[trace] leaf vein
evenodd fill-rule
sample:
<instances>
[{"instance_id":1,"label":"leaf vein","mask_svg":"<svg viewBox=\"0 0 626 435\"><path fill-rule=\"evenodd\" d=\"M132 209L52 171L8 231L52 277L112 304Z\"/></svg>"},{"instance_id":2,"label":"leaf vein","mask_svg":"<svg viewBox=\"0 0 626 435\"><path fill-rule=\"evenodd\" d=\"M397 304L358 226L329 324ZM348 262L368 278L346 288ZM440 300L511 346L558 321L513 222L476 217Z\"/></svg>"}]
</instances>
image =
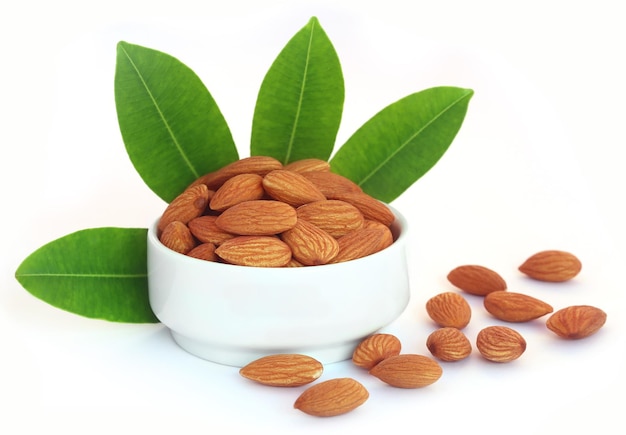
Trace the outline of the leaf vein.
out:
<instances>
[{"instance_id":1,"label":"leaf vein","mask_svg":"<svg viewBox=\"0 0 626 435\"><path fill-rule=\"evenodd\" d=\"M288 163L291 157L291 153L294 145L295 137L301 113L306 85L311 53L315 23L313 22L309 39L309 43L307 49L303 74L296 112L294 122L288 144L284 164Z\"/></svg>"},{"instance_id":2,"label":"leaf vein","mask_svg":"<svg viewBox=\"0 0 626 435\"><path fill-rule=\"evenodd\" d=\"M107 274L67 273L22 273L17 276L22 277L59 277L82 278L117 278L121 279L134 278L142 278L147 277L147 274Z\"/></svg>"},{"instance_id":3,"label":"leaf vein","mask_svg":"<svg viewBox=\"0 0 626 435\"><path fill-rule=\"evenodd\" d=\"M146 82L139 69L127 51L122 46L122 49L133 69L136 73L147 93L167 131L172 140L173 143L179 153L190 170L196 178L200 175L184 151L174 132L166 118L157 101Z\"/></svg>"},{"instance_id":4,"label":"leaf vein","mask_svg":"<svg viewBox=\"0 0 626 435\"><path fill-rule=\"evenodd\" d=\"M413 134L406 140L388 156L379 163L373 170L361 180L357 183L360 187L364 184L373 176L379 171L401 151L407 146L418 136L450 109L456 105L460 101L467 97L467 95L464 95L459 98L451 103L425 124Z\"/></svg>"}]
</instances>

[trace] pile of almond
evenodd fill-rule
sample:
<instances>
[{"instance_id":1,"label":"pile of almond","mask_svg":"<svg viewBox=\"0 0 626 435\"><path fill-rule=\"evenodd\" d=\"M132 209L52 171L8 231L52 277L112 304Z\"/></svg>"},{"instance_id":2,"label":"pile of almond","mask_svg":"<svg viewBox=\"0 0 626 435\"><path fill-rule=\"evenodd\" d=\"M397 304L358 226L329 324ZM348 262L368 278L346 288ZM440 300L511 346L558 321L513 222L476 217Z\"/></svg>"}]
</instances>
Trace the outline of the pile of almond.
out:
<instances>
[{"instance_id":1,"label":"pile of almond","mask_svg":"<svg viewBox=\"0 0 626 435\"><path fill-rule=\"evenodd\" d=\"M291 267L320 265L347 261L373 254L391 245L394 240L390 227L395 219L393 212L384 204L367 194L356 184L347 178L331 172L329 162L317 159L305 159L285 165L272 157L252 156L237 161L197 179L167 206L157 225L158 238L163 244L176 252L200 259L244 266L265 267Z\"/></svg>"},{"instance_id":2,"label":"pile of almond","mask_svg":"<svg viewBox=\"0 0 626 435\"><path fill-rule=\"evenodd\" d=\"M439 327L427 337L426 345L434 358L419 354L401 353L401 341L392 334L379 333L369 336L358 345L352 356L353 364L366 370L371 375L393 387L402 388L420 388L433 384L442 377L443 369L438 361L449 362L462 360L472 354L472 343L462 331L470 322L472 313L470 305L460 293L449 291L434 296L426 302L426 313ZM482 297L485 310L496 319L510 323L530 322L552 313L546 322L547 329L564 339L581 339L596 333L606 322L606 313L600 309L589 305L572 305L554 312L553 307L546 302L522 293L508 291L506 281L493 270L477 265L466 265L455 268L448 275L449 282L467 294ZM354 378L344 377L327 380L308 387L295 399L294 408L311 415L325 417L343 414L357 408L369 399L369 391ZM323 365L312 357L298 354L277 354L264 357L250 363L239 371L242 376L265 385L287 387L299 387L316 381L323 374ZM517 330L504 325L492 325L481 329L475 338L476 347L484 359L498 363L507 363L519 358L526 349L526 341ZM563 282L573 278L581 271L581 263L572 253L553 250L539 252L526 260L518 269L532 279L550 282Z\"/></svg>"}]
</instances>

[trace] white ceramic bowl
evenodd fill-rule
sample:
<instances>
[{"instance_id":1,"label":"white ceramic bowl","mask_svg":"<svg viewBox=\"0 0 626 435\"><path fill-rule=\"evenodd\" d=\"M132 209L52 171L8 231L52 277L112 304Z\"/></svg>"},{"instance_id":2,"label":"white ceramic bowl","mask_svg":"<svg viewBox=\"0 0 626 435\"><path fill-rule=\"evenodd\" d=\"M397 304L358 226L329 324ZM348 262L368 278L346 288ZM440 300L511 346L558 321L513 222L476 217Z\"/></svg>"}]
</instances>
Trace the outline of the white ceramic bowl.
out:
<instances>
[{"instance_id":1,"label":"white ceramic bowl","mask_svg":"<svg viewBox=\"0 0 626 435\"><path fill-rule=\"evenodd\" d=\"M318 359L321 363L331 363L351 358L354 349L362 339L394 321L406 308L410 295L406 254L407 222L399 212L392 208L397 219L391 227L396 240L390 247L370 256L342 263L294 268L261 268L221 264L193 258L174 252L160 243L156 236L156 222L148 231L148 276L150 304L158 319L169 328L176 343L191 354L218 363L240 367L262 356L275 353L303 353Z\"/></svg>"}]
</instances>

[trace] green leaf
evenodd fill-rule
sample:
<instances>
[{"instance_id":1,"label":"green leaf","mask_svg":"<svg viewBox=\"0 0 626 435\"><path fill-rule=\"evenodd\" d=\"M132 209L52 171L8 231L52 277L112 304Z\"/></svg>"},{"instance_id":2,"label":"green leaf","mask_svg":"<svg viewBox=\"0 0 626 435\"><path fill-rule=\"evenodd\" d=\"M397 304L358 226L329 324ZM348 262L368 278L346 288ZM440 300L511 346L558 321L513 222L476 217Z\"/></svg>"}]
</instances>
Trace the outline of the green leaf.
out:
<instances>
[{"instance_id":1,"label":"green leaf","mask_svg":"<svg viewBox=\"0 0 626 435\"><path fill-rule=\"evenodd\" d=\"M164 53L122 41L118 43L115 77L115 99L119 126L127 152L135 168L146 185L168 203L198 177L238 159L238 154L229 128L214 99L199 78L192 70L175 58Z\"/></svg>"},{"instance_id":2,"label":"green leaf","mask_svg":"<svg viewBox=\"0 0 626 435\"><path fill-rule=\"evenodd\" d=\"M36 297L56 307L82 316L129 323L154 323L158 322L149 305L147 273L147 229L105 227L78 231L46 244L28 256L17 269L15 276L22 286Z\"/></svg>"},{"instance_id":3,"label":"green leaf","mask_svg":"<svg viewBox=\"0 0 626 435\"><path fill-rule=\"evenodd\" d=\"M337 54L331 42L314 16L286 45L272 64L263 81L258 95L253 118L251 141L251 154L273 156L285 164L300 159L313 157L328 160L333 150L342 115L344 99L344 85L341 67Z\"/></svg>"},{"instance_id":4,"label":"green leaf","mask_svg":"<svg viewBox=\"0 0 626 435\"><path fill-rule=\"evenodd\" d=\"M365 192L384 202L390 203L399 196L437 163L454 139L462 124L466 113L469 101L473 94L472 90L453 87L434 87L410 95L386 107L369 120L351 136L330 161L332 170L351 179L363 188Z\"/></svg>"}]
</instances>

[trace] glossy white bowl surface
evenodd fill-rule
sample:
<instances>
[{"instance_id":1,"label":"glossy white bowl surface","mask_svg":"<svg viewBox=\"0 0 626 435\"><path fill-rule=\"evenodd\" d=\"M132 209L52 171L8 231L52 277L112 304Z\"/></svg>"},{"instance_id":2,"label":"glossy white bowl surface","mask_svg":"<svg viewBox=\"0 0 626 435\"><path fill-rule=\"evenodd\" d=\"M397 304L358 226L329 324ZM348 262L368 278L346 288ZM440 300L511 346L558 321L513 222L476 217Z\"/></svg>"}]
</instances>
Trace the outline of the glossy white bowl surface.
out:
<instances>
[{"instance_id":1,"label":"glossy white bowl surface","mask_svg":"<svg viewBox=\"0 0 626 435\"><path fill-rule=\"evenodd\" d=\"M213 362L240 367L262 356L275 353L303 353L316 358L325 364L351 358L354 348L364 338L395 320L406 308L410 295L406 254L407 222L399 212L392 208L396 216L392 229L396 240L393 245L373 255L344 263L294 268L259 268L215 263L184 256L169 249L160 243L156 235L156 222L148 231L148 276L150 304L158 319L169 328L176 343L190 353Z\"/></svg>"}]
</instances>

